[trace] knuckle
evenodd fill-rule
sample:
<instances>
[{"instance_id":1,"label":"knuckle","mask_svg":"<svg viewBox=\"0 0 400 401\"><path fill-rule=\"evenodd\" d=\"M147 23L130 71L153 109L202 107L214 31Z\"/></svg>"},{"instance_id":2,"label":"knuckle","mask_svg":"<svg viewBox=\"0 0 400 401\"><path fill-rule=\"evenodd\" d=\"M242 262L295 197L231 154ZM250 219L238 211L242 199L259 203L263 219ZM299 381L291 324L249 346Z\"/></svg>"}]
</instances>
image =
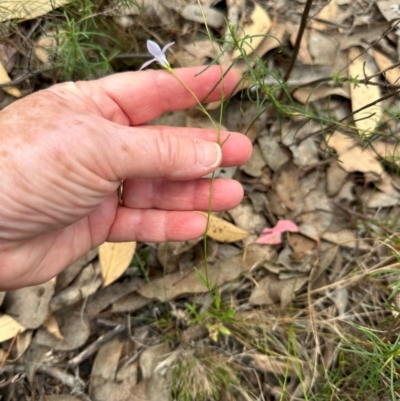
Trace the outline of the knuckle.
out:
<instances>
[{"instance_id":1,"label":"knuckle","mask_svg":"<svg viewBox=\"0 0 400 401\"><path fill-rule=\"evenodd\" d=\"M167 134L162 131L161 130L157 136L156 145L157 143L157 152L159 156L160 170L161 176L167 176L171 174L175 169L180 167L180 162L179 157L180 153L180 142L176 136Z\"/></svg>"}]
</instances>

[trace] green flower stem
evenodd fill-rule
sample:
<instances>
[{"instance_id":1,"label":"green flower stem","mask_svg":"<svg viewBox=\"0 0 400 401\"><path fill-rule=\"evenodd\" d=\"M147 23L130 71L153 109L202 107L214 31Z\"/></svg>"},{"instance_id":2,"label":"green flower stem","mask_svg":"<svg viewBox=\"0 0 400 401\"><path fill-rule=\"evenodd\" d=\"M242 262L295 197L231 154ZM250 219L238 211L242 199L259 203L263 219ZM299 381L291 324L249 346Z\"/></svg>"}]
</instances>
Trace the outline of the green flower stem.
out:
<instances>
[{"instance_id":1,"label":"green flower stem","mask_svg":"<svg viewBox=\"0 0 400 401\"><path fill-rule=\"evenodd\" d=\"M212 286L210 282L209 275L209 268L207 254L207 234L209 229L212 206L213 187L215 179L215 172L213 172L211 176L210 190L208 204L207 217L206 228L205 228L203 244L204 244L204 257L205 275L205 279L209 291L212 292ZM168 72L170 72L193 97L196 101L200 109L209 119L212 123L217 133L217 144L220 146L224 145L220 143L220 127L216 124L211 116L202 104L194 92L176 75L173 69L170 66L166 68Z\"/></svg>"}]
</instances>

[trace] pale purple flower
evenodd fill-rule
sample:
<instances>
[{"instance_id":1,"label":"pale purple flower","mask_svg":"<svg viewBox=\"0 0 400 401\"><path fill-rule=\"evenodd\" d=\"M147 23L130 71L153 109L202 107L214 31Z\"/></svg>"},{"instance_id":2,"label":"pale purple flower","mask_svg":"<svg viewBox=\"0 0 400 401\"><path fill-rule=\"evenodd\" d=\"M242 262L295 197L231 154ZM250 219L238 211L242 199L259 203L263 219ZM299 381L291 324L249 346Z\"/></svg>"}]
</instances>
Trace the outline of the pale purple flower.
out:
<instances>
[{"instance_id":1,"label":"pale purple flower","mask_svg":"<svg viewBox=\"0 0 400 401\"><path fill-rule=\"evenodd\" d=\"M154 58L144 63L140 69L141 70L148 66L149 65L154 62L158 62L161 66L167 69L171 68L169 63L165 55L166 50L176 42L171 42L166 45L161 49L159 45L155 42L150 40L147 40L147 47L149 52Z\"/></svg>"}]
</instances>

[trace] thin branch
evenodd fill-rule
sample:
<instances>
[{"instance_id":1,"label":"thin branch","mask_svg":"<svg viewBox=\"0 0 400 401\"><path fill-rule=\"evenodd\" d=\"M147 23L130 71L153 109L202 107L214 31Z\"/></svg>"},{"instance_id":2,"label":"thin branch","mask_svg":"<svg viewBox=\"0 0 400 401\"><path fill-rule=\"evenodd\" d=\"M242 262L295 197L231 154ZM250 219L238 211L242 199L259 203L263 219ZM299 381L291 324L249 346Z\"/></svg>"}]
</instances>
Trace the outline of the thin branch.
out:
<instances>
[{"instance_id":1,"label":"thin branch","mask_svg":"<svg viewBox=\"0 0 400 401\"><path fill-rule=\"evenodd\" d=\"M293 69L299 51L302 38L307 25L309 12L310 12L313 0L307 0L302 16L300 26L298 31L297 36L289 66L284 77L284 82L287 82Z\"/></svg>"},{"instance_id":2,"label":"thin branch","mask_svg":"<svg viewBox=\"0 0 400 401\"><path fill-rule=\"evenodd\" d=\"M92 355L97 352L100 347L112 339L119 334L126 330L126 325L121 324L116 326L116 327L100 337L92 343L80 353L73 358L68 362L68 367L73 368L77 366Z\"/></svg>"}]
</instances>

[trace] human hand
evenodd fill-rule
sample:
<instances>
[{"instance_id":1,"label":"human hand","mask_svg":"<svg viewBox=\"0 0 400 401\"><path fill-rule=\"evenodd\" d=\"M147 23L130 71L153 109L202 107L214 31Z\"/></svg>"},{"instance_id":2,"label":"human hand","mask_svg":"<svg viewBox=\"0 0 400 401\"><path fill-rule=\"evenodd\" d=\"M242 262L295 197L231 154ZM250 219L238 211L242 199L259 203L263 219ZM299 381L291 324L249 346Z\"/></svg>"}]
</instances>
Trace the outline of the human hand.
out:
<instances>
[{"instance_id":1,"label":"human hand","mask_svg":"<svg viewBox=\"0 0 400 401\"><path fill-rule=\"evenodd\" d=\"M169 72L148 70L118 74L95 81L59 84L18 101L0 112L0 290L38 284L49 280L87 252L105 241L115 242L135 240L153 242L188 240L203 235L207 217L195 211L208 209L210 179L200 178L215 170L219 165L230 166L245 163L251 155L251 142L242 134L221 132L221 141L228 139L221 148L216 144L217 134L213 130L142 125L165 112L195 106L196 100ZM196 77L202 68L175 69L175 73L191 88L200 100L215 101L221 98L221 84L208 96L220 78L220 67L213 67ZM214 184L212 206L215 211L232 208L239 203L243 195L242 187L236 181L216 179ZM240 78L238 71L230 71L223 80L226 95L231 92ZM124 179L123 206L119 206L117 190Z\"/></svg>"}]
</instances>

